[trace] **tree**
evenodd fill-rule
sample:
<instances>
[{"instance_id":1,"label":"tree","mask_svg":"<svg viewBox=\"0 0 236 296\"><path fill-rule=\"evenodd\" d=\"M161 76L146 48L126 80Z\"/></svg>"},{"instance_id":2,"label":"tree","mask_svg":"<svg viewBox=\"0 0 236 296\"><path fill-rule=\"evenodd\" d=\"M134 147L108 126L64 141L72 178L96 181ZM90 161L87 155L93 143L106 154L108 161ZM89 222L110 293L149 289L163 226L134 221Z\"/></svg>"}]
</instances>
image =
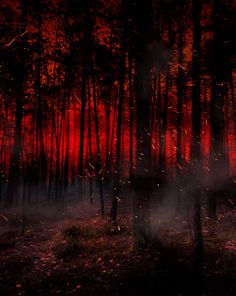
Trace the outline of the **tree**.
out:
<instances>
[{"instance_id":1,"label":"tree","mask_svg":"<svg viewBox=\"0 0 236 296\"><path fill-rule=\"evenodd\" d=\"M134 18L137 32L135 43L136 47L135 62L135 85L136 107L136 160L135 183L135 188L134 225L135 233L138 246L145 246L148 242L150 238L150 196L152 189L152 180L151 147L150 124L150 117L151 87L151 73L152 61L151 57L152 41L152 24L151 19L152 5L152 1L149 0L144 3L137 2L134 11Z\"/></svg>"},{"instance_id":2,"label":"tree","mask_svg":"<svg viewBox=\"0 0 236 296\"><path fill-rule=\"evenodd\" d=\"M225 81L227 77L225 72L226 66L225 67L226 62L224 52L224 42L222 34L222 19L221 15L224 10L224 8L221 0L214 0L213 7L214 18L213 21L213 34L212 59L211 63L212 67L212 91L210 107L210 125L211 129L210 148L210 180L211 186L208 201L208 216L216 220L217 197L217 193L224 185L228 177L226 161L225 140L225 117L224 112L226 89L226 83Z\"/></svg>"},{"instance_id":3,"label":"tree","mask_svg":"<svg viewBox=\"0 0 236 296\"><path fill-rule=\"evenodd\" d=\"M121 153L122 121L123 117L124 93L125 73L126 51L126 31L127 27L126 16L125 2L123 1L121 5L121 14L124 18L123 21L124 25L122 34L121 35L120 56L121 56L120 60L119 79L119 90L118 113L117 123L116 140L116 153L115 158L114 191L112 200L111 215L112 220L116 223L117 213L117 209L119 198L120 193L121 171L121 157L122 157Z\"/></svg>"},{"instance_id":4,"label":"tree","mask_svg":"<svg viewBox=\"0 0 236 296\"><path fill-rule=\"evenodd\" d=\"M14 51L6 49L4 55L4 65L9 72L14 82L13 90L13 94L15 97L16 108L15 111L15 123L14 140L13 149L11 153L10 161L10 165L5 203L6 206L10 206L15 201L17 201L18 197L20 181L21 162L22 140L22 121L23 115L24 93L24 82L26 71L26 64L28 55L27 50L28 46L25 38L25 34L27 25L27 2L24 0L22 0L21 5L22 5L21 16L21 26L18 33L19 38L16 42L10 42L7 46L13 47Z\"/></svg>"},{"instance_id":5,"label":"tree","mask_svg":"<svg viewBox=\"0 0 236 296\"><path fill-rule=\"evenodd\" d=\"M201 137L201 114L200 81L200 64L201 42L201 0L193 0L192 5L193 31L192 68L192 138L191 155L190 162L191 160L190 168L193 180L191 185L192 187L191 193L193 198L193 226L194 238L193 261L194 277L196 281L195 291L196 295L201 295L201 281L202 271L203 249L202 231L201 220L201 181L200 179L202 175L201 156L201 147L200 143Z\"/></svg>"}]
</instances>

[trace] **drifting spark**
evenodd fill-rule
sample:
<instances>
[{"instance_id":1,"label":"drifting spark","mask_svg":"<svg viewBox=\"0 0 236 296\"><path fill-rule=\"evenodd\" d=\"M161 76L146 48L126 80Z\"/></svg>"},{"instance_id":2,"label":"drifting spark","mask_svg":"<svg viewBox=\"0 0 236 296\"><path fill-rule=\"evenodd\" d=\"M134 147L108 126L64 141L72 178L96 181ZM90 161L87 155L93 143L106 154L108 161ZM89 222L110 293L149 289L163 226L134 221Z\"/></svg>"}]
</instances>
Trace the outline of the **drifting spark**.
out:
<instances>
[{"instance_id":1,"label":"drifting spark","mask_svg":"<svg viewBox=\"0 0 236 296\"><path fill-rule=\"evenodd\" d=\"M9 47L10 46L16 41L18 37L22 37L28 32L26 31L21 34L14 37L10 42L5 45L5 47Z\"/></svg>"},{"instance_id":2,"label":"drifting spark","mask_svg":"<svg viewBox=\"0 0 236 296\"><path fill-rule=\"evenodd\" d=\"M75 97L79 102L80 103L82 103L80 99L76 94Z\"/></svg>"},{"instance_id":3,"label":"drifting spark","mask_svg":"<svg viewBox=\"0 0 236 296\"><path fill-rule=\"evenodd\" d=\"M181 68L185 71L185 69L181 64L177 64L177 66Z\"/></svg>"},{"instance_id":4,"label":"drifting spark","mask_svg":"<svg viewBox=\"0 0 236 296\"><path fill-rule=\"evenodd\" d=\"M89 161L88 163L91 168L95 170L95 168Z\"/></svg>"},{"instance_id":5,"label":"drifting spark","mask_svg":"<svg viewBox=\"0 0 236 296\"><path fill-rule=\"evenodd\" d=\"M7 217L4 215L0 213L0 216L5 220L8 222L9 221Z\"/></svg>"},{"instance_id":6,"label":"drifting spark","mask_svg":"<svg viewBox=\"0 0 236 296\"><path fill-rule=\"evenodd\" d=\"M228 199L229 203L234 206L234 204L232 200L230 199Z\"/></svg>"},{"instance_id":7,"label":"drifting spark","mask_svg":"<svg viewBox=\"0 0 236 296\"><path fill-rule=\"evenodd\" d=\"M12 45L16 40L18 36L18 35L14 37L9 43L4 46L7 47L8 47Z\"/></svg>"},{"instance_id":8,"label":"drifting spark","mask_svg":"<svg viewBox=\"0 0 236 296\"><path fill-rule=\"evenodd\" d=\"M182 166L178 163L176 163L177 166L179 170L182 170Z\"/></svg>"},{"instance_id":9,"label":"drifting spark","mask_svg":"<svg viewBox=\"0 0 236 296\"><path fill-rule=\"evenodd\" d=\"M116 198L118 202L120 202L120 198L117 196Z\"/></svg>"}]
</instances>

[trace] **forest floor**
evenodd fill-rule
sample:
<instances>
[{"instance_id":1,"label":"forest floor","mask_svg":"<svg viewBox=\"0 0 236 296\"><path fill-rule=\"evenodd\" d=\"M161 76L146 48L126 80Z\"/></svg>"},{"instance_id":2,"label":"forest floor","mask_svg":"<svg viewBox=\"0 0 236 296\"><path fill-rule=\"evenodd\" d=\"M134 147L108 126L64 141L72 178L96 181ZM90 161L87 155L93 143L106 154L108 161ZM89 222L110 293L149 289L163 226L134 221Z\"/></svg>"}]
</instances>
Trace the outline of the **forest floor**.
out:
<instances>
[{"instance_id":1,"label":"forest floor","mask_svg":"<svg viewBox=\"0 0 236 296\"><path fill-rule=\"evenodd\" d=\"M183 217L175 217L171 224L160 223L160 220L153 221L153 226L163 246L152 245L144 250L135 247L132 225L132 215L124 212L120 214L118 226L115 230L107 217L101 218L95 209L89 212L80 206L70 205L64 212L58 213L51 210L29 215L25 222L24 233L22 233L22 221L18 211L0 213L0 287L1 295L127 295L193 295L194 281L191 270L191 251L192 247L191 228ZM203 295L210 296L219 296L236 295L236 216L233 211L221 213L215 223L205 220L203 229L205 249L203 283Z\"/></svg>"}]
</instances>

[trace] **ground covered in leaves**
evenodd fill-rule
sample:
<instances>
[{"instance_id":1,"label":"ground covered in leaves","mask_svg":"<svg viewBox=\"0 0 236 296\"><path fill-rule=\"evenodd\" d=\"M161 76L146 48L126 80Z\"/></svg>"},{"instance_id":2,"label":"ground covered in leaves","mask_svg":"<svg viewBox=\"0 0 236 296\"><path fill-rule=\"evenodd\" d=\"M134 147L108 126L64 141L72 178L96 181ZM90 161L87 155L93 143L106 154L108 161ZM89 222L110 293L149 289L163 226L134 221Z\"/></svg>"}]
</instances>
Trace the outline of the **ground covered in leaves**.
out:
<instances>
[{"instance_id":1,"label":"ground covered in leaves","mask_svg":"<svg viewBox=\"0 0 236 296\"><path fill-rule=\"evenodd\" d=\"M154 242L147 249L139 249L135 246L132 225L132 213L122 212L118 222L118 227L114 228L107 217L101 218L96 210L86 211L80 206L70 205L64 212L51 209L43 212L35 209L25 220L23 229L22 217L18 211L0 213L0 224L0 287L1 295L161 295L193 295L194 283L191 268L191 252L192 246L191 227L188 221L183 217L175 217L171 224L157 218L153 220ZM236 217L232 211L220 215L218 221L213 223L206 220L203 227L205 249L203 283L203 295L214 296L236 295ZM161 246L155 242L155 232L161 241Z\"/></svg>"}]
</instances>

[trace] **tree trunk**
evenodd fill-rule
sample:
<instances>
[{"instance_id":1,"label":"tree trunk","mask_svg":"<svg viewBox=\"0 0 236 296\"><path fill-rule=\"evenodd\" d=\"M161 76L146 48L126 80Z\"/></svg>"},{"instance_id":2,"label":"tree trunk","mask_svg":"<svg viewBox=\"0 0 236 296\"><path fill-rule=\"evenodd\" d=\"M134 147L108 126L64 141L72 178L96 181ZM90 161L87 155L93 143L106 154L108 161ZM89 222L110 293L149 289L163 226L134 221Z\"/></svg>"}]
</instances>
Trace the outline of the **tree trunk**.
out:
<instances>
[{"instance_id":1,"label":"tree trunk","mask_svg":"<svg viewBox=\"0 0 236 296\"><path fill-rule=\"evenodd\" d=\"M116 154L115 158L114 179L114 189L112 201L111 211L110 215L113 222L116 222L117 214L118 201L120 200L120 196L121 162L121 147L122 127L123 111L124 95L124 91L125 73L125 69L126 47L126 43L125 39L126 33L124 28L122 39L121 42L121 57L119 75L119 91L118 114L117 122L116 139ZM126 29L126 25L125 23L125 27Z\"/></svg>"},{"instance_id":2,"label":"tree trunk","mask_svg":"<svg viewBox=\"0 0 236 296\"><path fill-rule=\"evenodd\" d=\"M193 275L195 283L194 287L195 295L201 295L202 262L203 252L202 227L201 222L201 195L200 178L202 178L201 153L200 138L201 140L201 120L200 75L200 65L201 35L201 26L200 22L201 14L201 0L193 0L192 6L193 26L193 44L192 67L192 84L193 82L192 91L192 135L191 158L191 165L190 167L193 180L191 186L191 194L193 198L193 230L194 234L193 253Z\"/></svg>"},{"instance_id":3,"label":"tree trunk","mask_svg":"<svg viewBox=\"0 0 236 296\"><path fill-rule=\"evenodd\" d=\"M27 57L25 49L26 45L24 40L21 40L22 44L17 48L19 60L15 61L11 55L6 58L9 59L9 66L12 77L15 82L15 87L13 95L15 96L16 103L15 118L15 124L14 139L13 150L10 157L10 166L8 178L8 182L5 201L5 206L11 206L18 198L20 179L21 163L22 137L22 121L23 115L24 93L24 84L25 70ZM27 2L24 0L22 0L22 10L21 15L22 29L22 33L26 32L27 24Z\"/></svg>"},{"instance_id":4,"label":"tree trunk","mask_svg":"<svg viewBox=\"0 0 236 296\"><path fill-rule=\"evenodd\" d=\"M99 130L99 124L97 108L97 102L95 84L95 78L93 75L93 92L94 108L95 126L96 137L97 155L96 172L96 176L98 181L100 194L101 213L102 217L104 214L104 205L103 186L102 172L101 153L100 147Z\"/></svg>"},{"instance_id":5,"label":"tree trunk","mask_svg":"<svg viewBox=\"0 0 236 296\"><path fill-rule=\"evenodd\" d=\"M152 96L151 91L152 87L151 86L152 81L151 70L152 65L150 59L152 43L151 24L151 20L152 2L148 0L143 4L136 4L135 13L138 36L136 48L136 78L135 82L136 104L136 162L135 185L136 194L134 204L134 228L137 246L145 247L150 239L150 194L152 190L152 179L151 146L150 121L150 105Z\"/></svg>"},{"instance_id":6,"label":"tree trunk","mask_svg":"<svg viewBox=\"0 0 236 296\"><path fill-rule=\"evenodd\" d=\"M221 0L214 0L214 9L213 32L214 36L213 41L213 49L214 47L212 62L212 94L210 106L210 125L211 129L210 150L210 183L214 185L210 189L210 195L208 201L208 213L210 218L216 219L217 213L216 214L217 206L217 197L218 193L224 186L229 177L227 172L225 144L225 124L224 111L226 90L225 79L224 50L223 46L224 46L222 38L220 13L222 9Z\"/></svg>"}]
</instances>

